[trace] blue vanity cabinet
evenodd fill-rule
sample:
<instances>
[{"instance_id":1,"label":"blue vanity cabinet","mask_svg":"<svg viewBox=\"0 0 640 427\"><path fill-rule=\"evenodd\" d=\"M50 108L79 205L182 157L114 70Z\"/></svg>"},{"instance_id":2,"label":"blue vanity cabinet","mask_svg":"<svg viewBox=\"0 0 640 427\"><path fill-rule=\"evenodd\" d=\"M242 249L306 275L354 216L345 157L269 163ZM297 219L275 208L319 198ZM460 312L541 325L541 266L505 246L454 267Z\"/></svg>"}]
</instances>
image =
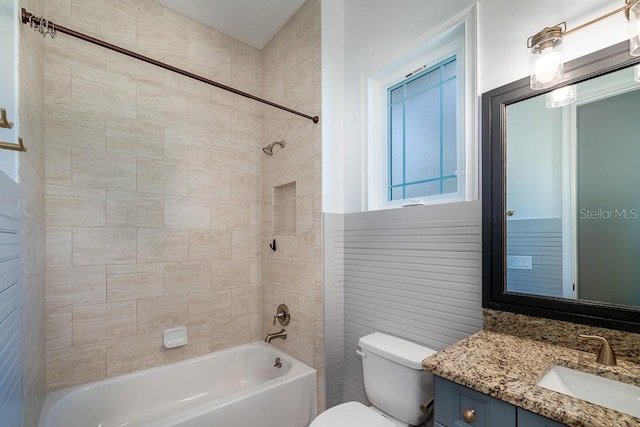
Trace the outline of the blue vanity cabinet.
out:
<instances>
[{"instance_id":1,"label":"blue vanity cabinet","mask_svg":"<svg viewBox=\"0 0 640 427\"><path fill-rule=\"evenodd\" d=\"M562 427L563 425L500 400L436 376L435 381L435 427Z\"/></svg>"},{"instance_id":2,"label":"blue vanity cabinet","mask_svg":"<svg viewBox=\"0 0 640 427\"><path fill-rule=\"evenodd\" d=\"M528 411L521 408L517 408L517 426L520 427L566 427L566 426L557 422L544 417L534 413Z\"/></svg>"}]
</instances>

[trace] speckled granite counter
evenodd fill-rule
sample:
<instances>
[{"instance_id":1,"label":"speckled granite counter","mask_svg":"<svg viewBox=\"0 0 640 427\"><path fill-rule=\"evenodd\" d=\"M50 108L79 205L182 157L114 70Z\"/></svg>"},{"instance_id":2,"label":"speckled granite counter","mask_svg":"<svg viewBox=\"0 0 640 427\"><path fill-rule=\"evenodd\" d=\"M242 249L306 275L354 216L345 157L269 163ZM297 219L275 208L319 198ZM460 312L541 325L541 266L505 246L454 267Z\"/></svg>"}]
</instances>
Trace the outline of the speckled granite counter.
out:
<instances>
[{"instance_id":1,"label":"speckled granite counter","mask_svg":"<svg viewBox=\"0 0 640 427\"><path fill-rule=\"evenodd\" d=\"M640 427L640 419L546 389L535 384L551 365L561 365L640 386L640 365L620 360L617 367L606 367L596 363L594 354L493 332L481 331L424 360L423 367L436 375L533 412L573 427Z\"/></svg>"}]
</instances>

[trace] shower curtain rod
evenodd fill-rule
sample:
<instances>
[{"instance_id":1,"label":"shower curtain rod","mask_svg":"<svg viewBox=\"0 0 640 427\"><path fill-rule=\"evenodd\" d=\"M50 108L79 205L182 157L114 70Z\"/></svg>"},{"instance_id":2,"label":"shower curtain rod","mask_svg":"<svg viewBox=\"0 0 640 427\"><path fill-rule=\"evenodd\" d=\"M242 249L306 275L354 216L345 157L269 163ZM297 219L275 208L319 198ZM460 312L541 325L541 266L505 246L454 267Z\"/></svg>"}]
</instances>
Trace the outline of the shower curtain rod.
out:
<instances>
[{"instance_id":1,"label":"shower curtain rod","mask_svg":"<svg viewBox=\"0 0 640 427\"><path fill-rule=\"evenodd\" d=\"M319 116L311 116L248 93L178 68L112 44L54 23L41 17L35 16L22 7L21 12L21 20L23 24L29 24L46 28L45 37L48 32L53 36L57 31L105 48L139 60L199 81L230 92L285 111L305 118L311 120L315 123L319 122Z\"/></svg>"}]
</instances>

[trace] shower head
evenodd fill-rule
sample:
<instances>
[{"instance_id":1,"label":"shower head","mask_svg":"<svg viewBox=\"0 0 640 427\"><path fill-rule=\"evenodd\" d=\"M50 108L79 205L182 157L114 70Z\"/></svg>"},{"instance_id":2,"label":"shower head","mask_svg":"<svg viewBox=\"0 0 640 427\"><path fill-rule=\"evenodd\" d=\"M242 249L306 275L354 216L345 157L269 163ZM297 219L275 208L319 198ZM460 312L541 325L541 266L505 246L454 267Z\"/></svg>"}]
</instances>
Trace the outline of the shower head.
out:
<instances>
[{"instance_id":1,"label":"shower head","mask_svg":"<svg viewBox=\"0 0 640 427\"><path fill-rule=\"evenodd\" d=\"M283 140L281 141L277 141L273 142L262 149L265 154L271 156L273 155L273 147L276 145L280 145L282 149L283 148L285 147L285 141Z\"/></svg>"}]
</instances>

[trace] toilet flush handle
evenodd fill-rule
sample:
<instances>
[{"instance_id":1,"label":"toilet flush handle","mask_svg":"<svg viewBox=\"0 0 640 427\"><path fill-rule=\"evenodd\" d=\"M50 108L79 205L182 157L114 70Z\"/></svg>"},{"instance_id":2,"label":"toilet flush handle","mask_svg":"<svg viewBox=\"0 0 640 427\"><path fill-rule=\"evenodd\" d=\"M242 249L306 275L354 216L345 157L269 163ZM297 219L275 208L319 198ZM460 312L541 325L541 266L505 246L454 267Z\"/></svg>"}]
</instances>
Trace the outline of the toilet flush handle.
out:
<instances>
[{"instance_id":1,"label":"toilet flush handle","mask_svg":"<svg viewBox=\"0 0 640 427\"><path fill-rule=\"evenodd\" d=\"M366 358L366 352L362 351L362 350L357 349L355 350L356 354L357 354L362 358Z\"/></svg>"}]
</instances>

